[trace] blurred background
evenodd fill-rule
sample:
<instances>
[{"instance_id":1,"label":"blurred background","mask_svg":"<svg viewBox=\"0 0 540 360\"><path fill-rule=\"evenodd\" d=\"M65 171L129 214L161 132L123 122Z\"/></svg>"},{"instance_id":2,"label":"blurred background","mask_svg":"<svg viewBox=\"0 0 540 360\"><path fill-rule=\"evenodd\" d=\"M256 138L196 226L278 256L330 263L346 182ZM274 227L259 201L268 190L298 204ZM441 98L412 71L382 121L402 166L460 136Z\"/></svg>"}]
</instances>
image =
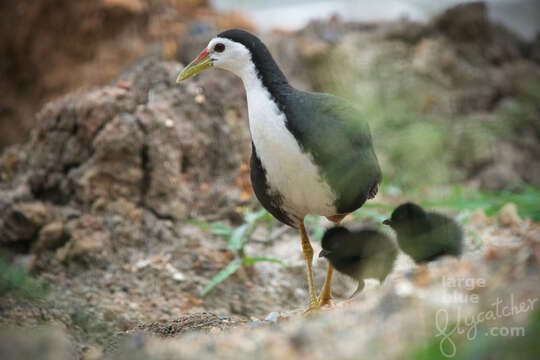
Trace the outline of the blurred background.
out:
<instances>
[{"instance_id":1,"label":"blurred background","mask_svg":"<svg viewBox=\"0 0 540 360\"><path fill-rule=\"evenodd\" d=\"M440 296L441 278L450 276L489 279L489 287L462 290L483 295L483 303L466 305L471 314L484 311L502 294L512 293L521 300L538 298L540 189L540 3L535 0L440 1L292 0L288 1L236 0L115 0L79 1L51 0L9 0L0 2L0 242L1 248L0 353L11 359L15 350L28 349L27 358L36 358L40 343L53 344L38 356L61 359L66 353L90 360L105 356L162 358L189 343L188 358L212 357L213 336L233 327L242 328L229 337L232 358L243 344L243 327L268 324L305 304L304 265L296 232L276 222L254 199L249 178L250 139L244 90L240 79L215 68L177 86L175 76L219 31L235 27L258 33L294 86L304 90L334 93L353 101L368 119L384 177L378 196L346 220L376 226L401 202L410 200L451 215L465 228L467 254L462 261L444 261L425 271L418 270L402 255L390 286L361 296L351 309L355 316L327 315L323 320L335 325L333 336L344 341L339 350L327 347L313 357L365 355L384 349L387 358L441 358L432 321L437 308L455 306ZM289 327L248 346L266 351L271 358L306 356L307 347L319 343L321 319L306 323L292 316ZM503 339L508 359L520 348L529 356L539 349L531 340L538 336L538 310L488 324L528 326L526 336ZM488 358L487 350L499 345L493 337L471 342L459 334L454 337L461 358ZM306 220L314 244L330 223L311 216ZM344 300L355 286L338 275L335 297ZM159 355L150 339L154 336L177 336ZM315 261L315 283L320 286L324 278L325 260ZM378 324L376 331L359 324L362 317ZM403 330L394 342L388 328L392 324ZM182 334L202 329L196 342ZM283 353L270 353L274 341L282 345ZM371 344L347 342L346 333ZM36 330L26 339L26 328Z\"/></svg>"}]
</instances>

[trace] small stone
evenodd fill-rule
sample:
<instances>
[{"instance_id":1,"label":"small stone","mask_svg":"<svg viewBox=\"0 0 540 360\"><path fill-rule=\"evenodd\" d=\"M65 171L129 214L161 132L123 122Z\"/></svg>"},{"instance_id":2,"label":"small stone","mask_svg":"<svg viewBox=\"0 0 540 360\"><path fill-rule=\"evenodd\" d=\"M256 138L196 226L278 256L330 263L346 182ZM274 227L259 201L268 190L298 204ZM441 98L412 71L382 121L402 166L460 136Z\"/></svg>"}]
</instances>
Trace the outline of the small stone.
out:
<instances>
[{"instance_id":1,"label":"small stone","mask_svg":"<svg viewBox=\"0 0 540 360\"><path fill-rule=\"evenodd\" d=\"M88 234L80 234L76 231L69 242L64 247L57 249L57 258L61 261L79 259L87 259L97 255L102 251L109 238L109 232L98 231Z\"/></svg>"},{"instance_id":2,"label":"small stone","mask_svg":"<svg viewBox=\"0 0 540 360\"><path fill-rule=\"evenodd\" d=\"M491 221L490 219L485 213L482 209L478 209L472 213L469 218L469 222L472 224L477 225L485 225L490 223Z\"/></svg>"},{"instance_id":3,"label":"small stone","mask_svg":"<svg viewBox=\"0 0 540 360\"><path fill-rule=\"evenodd\" d=\"M410 282L402 281L398 283L397 283L395 287L395 292L398 296L405 297L412 295L414 289L413 285Z\"/></svg>"},{"instance_id":4,"label":"small stone","mask_svg":"<svg viewBox=\"0 0 540 360\"><path fill-rule=\"evenodd\" d=\"M150 260L146 259L144 259L137 261L134 265L135 269L140 270L138 269L142 269L146 267L150 264Z\"/></svg>"},{"instance_id":5,"label":"small stone","mask_svg":"<svg viewBox=\"0 0 540 360\"><path fill-rule=\"evenodd\" d=\"M172 278L176 281L180 282L185 280L185 275L179 272L177 272L173 274Z\"/></svg>"},{"instance_id":6,"label":"small stone","mask_svg":"<svg viewBox=\"0 0 540 360\"><path fill-rule=\"evenodd\" d=\"M97 360L102 358L103 356L103 351L99 348L95 346L90 346L85 349L85 350L82 355L82 359L85 360Z\"/></svg>"},{"instance_id":7,"label":"small stone","mask_svg":"<svg viewBox=\"0 0 540 360\"><path fill-rule=\"evenodd\" d=\"M247 327L255 327L264 326L265 324L264 322L260 321L251 321L246 324Z\"/></svg>"},{"instance_id":8,"label":"small stone","mask_svg":"<svg viewBox=\"0 0 540 360\"><path fill-rule=\"evenodd\" d=\"M6 210L0 219L0 243L27 242L33 240L42 226L47 222L48 211L45 205L40 202L30 202L26 203L20 203L12 205L8 210Z\"/></svg>"},{"instance_id":9,"label":"small stone","mask_svg":"<svg viewBox=\"0 0 540 360\"><path fill-rule=\"evenodd\" d=\"M197 104L201 104L205 102L206 101L206 97L202 94L197 94L199 95L196 95L194 99Z\"/></svg>"},{"instance_id":10,"label":"small stone","mask_svg":"<svg viewBox=\"0 0 540 360\"><path fill-rule=\"evenodd\" d=\"M499 212L498 218L500 225L505 226L518 226L522 223L522 219L519 217L517 207L514 203L507 203Z\"/></svg>"},{"instance_id":11,"label":"small stone","mask_svg":"<svg viewBox=\"0 0 540 360\"><path fill-rule=\"evenodd\" d=\"M63 222L59 221L55 221L44 226L39 233L39 237L37 242L35 246L36 249L55 249L61 246L65 241L64 230L64 226Z\"/></svg>"},{"instance_id":12,"label":"small stone","mask_svg":"<svg viewBox=\"0 0 540 360\"><path fill-rule=\"evenodd\" d=\"M42 226L46 220L48 211L46 207L43 203L39 202L34 202L32 203L24 203L17 206L18 210L19 211L34 224L37 226Z\"/></svg>"},{"instance_id":13,"label":"small stone","mask_svg":"<svg viewBox=\"0 0 540 360\"><path fill-rule=\"evenodd\" d=\"M132 83L128 81L124 80L118 80L117 82L117 86L120 88L127 90L128 90L132 87Z\"/></svg>"},{"instance_id":14,"label":"small stone","mask_svg":"<svg viewBox=\"0 0 540 360\"><path fill-rule=\"evenodd\" d=\"M22 255L15 257L14 261L15 262L13 263L22 269L27 272L30 272L33 268L35 264L36 256L33 254L29 255Z\"/></svg>"},{"instance_id":15,"label":"small stone","mask_svg":"<svg viewBox=\"0 0 540 360\"><path fill-rule=\"evenodd\" d=\"M277 312L270 312L265 319L265 321L273 322L277 322L278 318L279 320L280 314Z\"/></svg>"}]
</instances>

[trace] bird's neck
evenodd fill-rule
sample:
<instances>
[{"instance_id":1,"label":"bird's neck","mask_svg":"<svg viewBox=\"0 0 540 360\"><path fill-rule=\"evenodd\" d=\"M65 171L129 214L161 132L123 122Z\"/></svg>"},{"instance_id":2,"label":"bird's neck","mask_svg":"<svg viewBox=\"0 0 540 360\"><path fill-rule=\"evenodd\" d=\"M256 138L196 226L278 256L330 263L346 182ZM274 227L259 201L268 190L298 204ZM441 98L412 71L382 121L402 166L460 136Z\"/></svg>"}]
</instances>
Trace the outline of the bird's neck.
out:
<instances>
[{"instance_id":1,"label":"bird's neck","mask_svg":"<svg viewBox=\"0 0 540 360\"><path fill-rule=\"evenodd\" d=\"M289 93L291 88L287 79L271 56L268 51L267 56L263 57L259 56L255 56L243 66L235 71L242 80L244 84L248 98L252 95L264 93L268 93L273 102L281 109L284 102L284 96Z\"/></svg>"},{"instance_id":2,"label":"bird's neck","mask_svg":"<svg viewBox=\"0 0 540 360\"><path fill-rule=\"evenodd\" d=\"M264 148L266 144L270 148L274 148L275 144L268 144L268 142L273 142L278 141L283 134L279 135L285 128L285 124L286 120L279 100L272 92L269 88L264 85L263 80L256 69L252 62L248 66L244 66L241 72L237 73L241 78L246 91L249 119L249 126L253 142L260 152L265 150ZM281 92L277 91L278 95Z\"/></svg>"}]
</instances>

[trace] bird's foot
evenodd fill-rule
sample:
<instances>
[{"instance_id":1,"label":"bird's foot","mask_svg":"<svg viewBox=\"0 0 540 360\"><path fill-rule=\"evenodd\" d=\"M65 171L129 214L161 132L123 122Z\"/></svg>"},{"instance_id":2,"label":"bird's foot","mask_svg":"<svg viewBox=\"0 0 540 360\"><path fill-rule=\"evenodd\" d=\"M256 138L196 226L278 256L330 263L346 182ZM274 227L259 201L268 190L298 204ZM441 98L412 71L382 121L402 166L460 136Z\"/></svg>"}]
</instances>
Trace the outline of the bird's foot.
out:
<instances>
[{"instance_id":1,"label":"bird's foot","mask_svg":"<svg viewBox=\"0 0 540 360\"><path fill-rule=\"evenodd\" d=\"M318 301L321 308L322 307L332 307L333 305L332 298L330 297L325 297L321 296L324 294L319 295Z\"/></svg>"},{"instance_id":2,"label":"bird's foot","mask_svg":"<svg viewBox=\"0 0 540 360\"><path fill-rule=\"evenodd\" d=\"M318 302L314 301L312 301L309 307L309 308L304 311L303 316L307 317L308 316L312 315L317 312L320 308L320 306Z\"/></svg>"}]
</instances>

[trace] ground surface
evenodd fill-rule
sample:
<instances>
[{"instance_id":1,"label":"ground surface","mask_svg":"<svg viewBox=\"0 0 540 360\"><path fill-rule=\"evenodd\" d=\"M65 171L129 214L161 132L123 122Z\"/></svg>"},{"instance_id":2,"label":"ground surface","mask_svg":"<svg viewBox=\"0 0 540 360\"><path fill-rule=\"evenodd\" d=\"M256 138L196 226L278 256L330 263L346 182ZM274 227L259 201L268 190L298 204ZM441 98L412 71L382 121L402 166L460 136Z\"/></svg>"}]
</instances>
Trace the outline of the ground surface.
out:
<instances>
[{"instance_id":1,"label":"ground surface","mask_svg":"<svg viewBox=\"0 0 540 360\"><path fill-rule=\"evenodd\" d=\"M226 72L215 70L176 86L174 80L182 65L152 50L100 87L70 93L40 108L29 140L5 149L0 156L0 242L3 252L0 310L0 358L9 358L104 358L214 358L218 355L229 358L353 358L360 357L393 358L440 358L437 311L446 309L454 321L467 327L469 317L489 311L495 302L529 304L539 298L540 224L519 216L511 204L490 218L479 212L443 210L466 225L466 251L462 259L443 259L425 267L417 267L404 255L400 255L393 273L383 286L370 286L355 299L347 300L356 284L338 275L333 289L337 305L307 319L301 316L308 296L298 234L274 221L270 236L264 222L259 225L244 250L247 256L280 259L287 267L266 261L242 268L204 297L200 295L210 279L239 255L229 249L225 237L210 232L215 221L236 228L244 223L243 215L258 210L250 188L248 166L250 147L246 106L241 82ZM347 24L337 20L311 24L299 33L266 35L265 40L294 85L304 89L325 90L350 98L367 112L386 182L374 202L382 206L347 222L376 222L389 215L389 208L406 200L427 201L448 192L448 185L464 184L473 189L522 190L526 185L539 186L539 92L532 87L540 77L538 43L525 43L502 28L485 21L485 8L474 4L469 8L456 8L424 26L404 21L385 24ZM508 348L537 349L528 342L538 327L535 307L476 323L483 334L498 326L526 327L525 336L515 338L487 336L470 339L459 333L452 336L462 358L483 358L485 348L502 344ZM200 37L190 36L174 44L175 57L184 63L198 53L212 30L203 27ZM331 225L315 218L308 225L317 255L320 230ZM321 287L327 263L315 258L315 286ZM44 292L33 285L34 278L48 285ZM450 351L452 345L445 341L443 350Z\"/></svg>"}]
</instances>

